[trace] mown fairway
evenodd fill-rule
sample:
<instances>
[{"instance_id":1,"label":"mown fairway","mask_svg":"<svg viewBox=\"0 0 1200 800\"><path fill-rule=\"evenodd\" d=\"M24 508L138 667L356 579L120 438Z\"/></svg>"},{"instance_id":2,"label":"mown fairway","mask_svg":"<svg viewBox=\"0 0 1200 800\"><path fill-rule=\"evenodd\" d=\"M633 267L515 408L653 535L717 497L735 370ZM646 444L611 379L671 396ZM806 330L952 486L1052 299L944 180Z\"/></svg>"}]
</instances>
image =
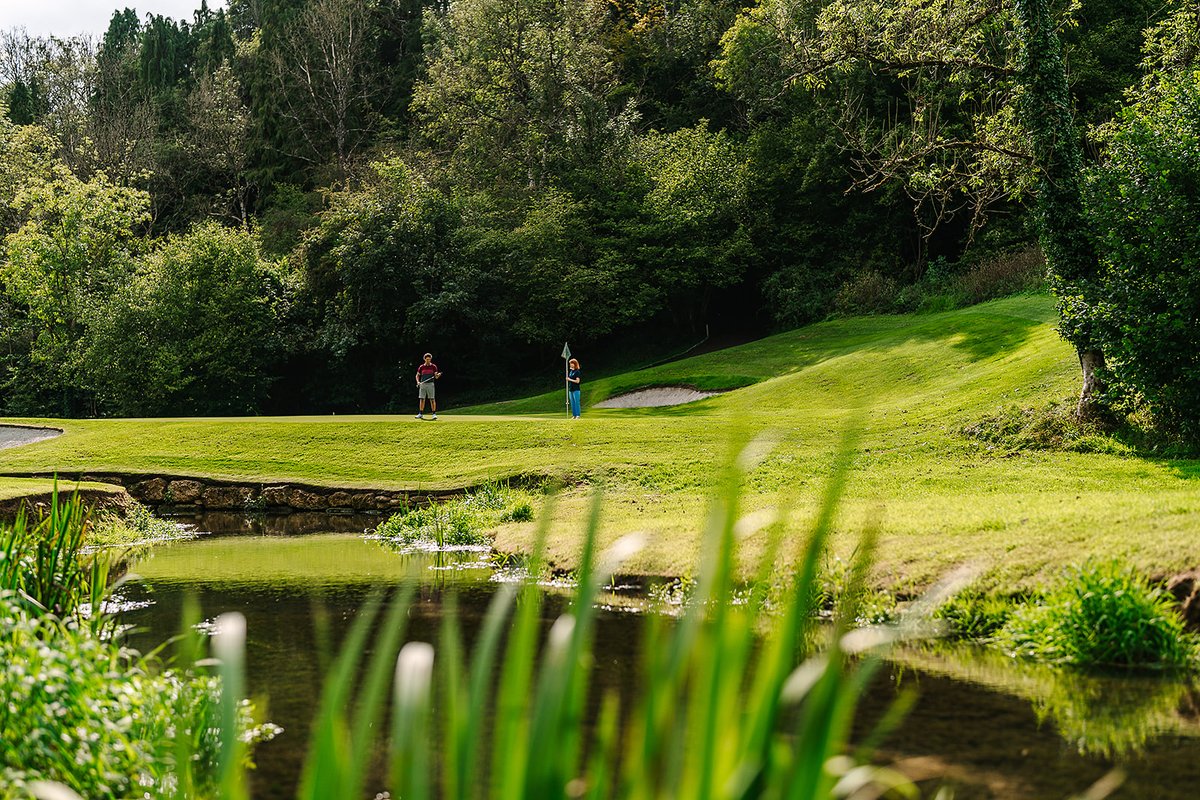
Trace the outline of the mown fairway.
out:
<instances>
[{"instance_id":1,"label":"mown fairway","mask_svg":"<svg viewBox=\"0 0 1200 800\"><path fill-rule=\"evenodd\" d=\"M853 477L839 514L838 551L848 555L865 525L880 529L878 579L896 588L918 588L963 560L982 564L987 585L1010 590L1090 554L1118 554L1155 573L1199 563L1200 462L1142 459L1109 442L1111 453L1013 452L990 448L961 434L963 427L1009 405L1037 405L1073 395L1076 379L1074 355L1055 333L1053 305L1044 297L1017 297L944 314L840 320L772 337L748 345L586 385L584 420L567 420L560 392L443 415L437 423L394 417L56 421L66 436L0 453L0 473L99 471L207 476L268 482L288 480L349 487L450 489L513 476L546 474L589 481L564 493L554 506L551 556L569 567L592 485L605 485L605 538L636 530L650 533L648 546L631 566L639 571L677 575L690 571L708 494L734 443L762 433L777 444L748 477L747 510L790 505L789 528L800 538L843 430L858 418L861 429ZM585 410L588 404L625 389L675 383L743 389L687 406L658 410ZM534 526L511 524L496 533L500 548L528 548ZM751 557L764 537L755 533L746 550Z\"/></svg>"}]
</instances>

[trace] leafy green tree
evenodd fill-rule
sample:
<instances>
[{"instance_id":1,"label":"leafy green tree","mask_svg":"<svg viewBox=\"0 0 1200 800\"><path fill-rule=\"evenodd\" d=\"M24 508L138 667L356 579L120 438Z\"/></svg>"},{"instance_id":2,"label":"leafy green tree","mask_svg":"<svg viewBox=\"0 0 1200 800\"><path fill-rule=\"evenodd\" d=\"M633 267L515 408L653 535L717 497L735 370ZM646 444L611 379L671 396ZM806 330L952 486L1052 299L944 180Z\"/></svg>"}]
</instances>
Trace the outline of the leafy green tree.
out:
<instances>
[{"instance_id":1,"label":"leafy green tree","mask_svg":"<svg viewBox=\"0 0 1200 800\"><path fill-rule=\"evenodd\" d=\"M294 255L304 272L303 301L314 333L298 357L319 365L312 380L329 386L306 385L304 392L337 409L363 408L385 401L410 375L396 365L412 348L433 347L416 341L435 333L439 342L451 342L462 336L463 323L483 305L474 289L474 276L463 268L457 233L462 220L458 205L399 159L376 164L366 186L359 190L332 195L331 205Z\"/></svg>"},{"instance_id":2,"label":"leafy green tree","mask_svg":"<svg viewBox=\"0 0 1200 800\"><path fill-rule=\"evenodd\" d=\"M186 100L186 124L175 134L175 147L181 158L179 180L183 190L180 202L186 219L216 218L236 222L245 227L250 224L253 198L256 188L249 176L252 126L249 110L242 102L237 81L230 64L223 64L210 74L202 74Z\"/></svg>"},{"instance_id":3,"label":"leafy green tree","mask_svg":"<svg viewBox=\"0 0 1200 800\"><path fill-rule=\"evenodd\" d=\"M670 276L654 276L651 265L634 253L638 241L630 234L645 235L635 224L609 237L602 235L603 211L553 187L531 197L519 224L509 229L501 216L486 226L475 223L465 233L472 245L466 252L480 274L507 328L511 346L522 348L567 339L583 343L595 341L606 335L643 321L662 308L663 289L655 284L657 278L669 282Z\"/></svg>"},{"instance_id":4,"label":"leafy green tree","mask_svg":"<svg viewBox=\"0 0 1200 800\"><path fill-rule=\"evenodd\" d=\"M859 185L869 189L900 181L919 204L933 204L935 223L966 208L979 223L993 205L1034 198L1043 246L1062 311L1064 336L1077 347L1083 378L1078 413L1082 416L1097 414L1105 358L1086 319L1098 263L1082 217L1080 183L1083 158L1058 28L1074 21L1075 4L1064 10L1046 0L954 0L887 2L876 0L813 0L796 4L780 0L762 0L737 23L726 38L726 54L722 67L728 80L761 87L744 76L748 68L765 59L778 61L771 73L788 86L854 88L842 78L861 71L888 76L897 99L885 116L862 117L861 94L848 93L843 128L864 173Z\"/></svg>"},{"instance_id":5,"label":"leafy green tree","mask_svg":"<svg viewBox=\"0 0 1200 800\"><path fill-rule=\"evenodd\" d=\"M281 109L303 141L304 149L295 153L311 163L322 165L327 157L332 157L335 183L341 188L350 176L353 162L377 122L374 101L380 90L373 58L369 6L361 0L314 0L302 8L280 34L278 46L268 63L273 75Z\"/></svg>"},{"instance_id":6,"label":"leafy green tree","mask_svg":"<svg viewBox=\"0 0 1200 800\"><path fill-rule=\"evenodd\" d=\"M739 122L737 105L714 81L709 64L721 54L721 38L747 3L740 0L610 0L604 40L614 62L622 85L617 93L635 99L641 119L653 128L668 132L693 125L704 118L720 127L732 127Z\"/></svg>"},{"instance_id":7,"label":"leafy green tree","mask_svg":"<svg viewBox=\"0 0 1200 800\"><path fill-rule=\"evenodd\" d=\"M146 193L113 184L102 172L83 182L60 163L51 167L48 179L28 181L10 202L23 221L5 237L0 279L4 297L21 323L3 332L7 344L1 389L6 397L5 406L15 411L43 412L50 409L67 416L96 410L81 346L87 335L90 315L99 299L110 295L128 277L143 226L148 222Z\"/></svg>"},{"instance_id":8,"label":"leafy green tree","mask_svg":"<svg viewBox=\"0 0 1200 800\"><path fill-rule=\"evenodd\" d=\"M508 197L553 186L556 178L610 159L628 136L633 117L626 103L609 103L617 81L612 61L601 40L605 21L601 7L586 0L468 0L451 4L444 13L428 15L429 55L426 73L416 86L413 104L425 139L433 151L447 161L452 177L463 185L500 191Z\"/></svg>"},{"instance_id":9,"label":"leafy green tree","mask_svg":"<svg viewBox=\"0 0 1200 800\"><path fill-rule=\"evenodd\" d=\"M135 274L95 308L86 361L105 411L122 415L231 414L260 412L267 398L279 355L277 327L285 280L276 267L262 258L254 234L206 222L183 234L170 236L156 249L141 259Z\"/></svg>"},{"instance_id":10,"label":"leafy green tree","mask_svg":"<svg viewBox=\"0 0 1200 800\"><path fill-rule=\"evenodd\" d=\"M59 144L42 127L34 125L24 126L15 124L0 114L0 238L15 231L25 219L24 208L16 201L28 186L50 182L55 174L55 169L62 165L58 155Z\"/></svg>"},{"instance_id":11,"label":"leafy green tree","mask_svg":"<svg viewBox=\"0 0 1200 800\"><path fill-rule=\"evenodd\" d=\"M1196 8L1188 8L1150 33L1146 79L1118 120L1101 132L1105 158L1087 174L1087 221L1095 233L1102 262L1095 289L1098 301L1087 308L1086 322L1092 326L1108 354L1115 389L1134 401L1147 402L1159 421L1194 438L1200 437L1200 318L1200 230L1195 223L1200 213L1200 73L1196 69Z\"/></svg>"},{"instance_id":12,"label":"leafy green tree","mask_svg":"<svg viewBox=\"0 0 1200 800\"><path fill-rule=\"evenodd\" d=\"M747 159L749 206L754 209L749 225L754 258L756 284L761 284L764 311L779 325L792 329L826 317L841 286L860 272L873 272L896 282L908 277L905 271L918 260L921 247L931 245L913 234L912 207L901 186L893 184L871 193L851 192L851 167L835 127L828 119L829 111L815 102L757 123L744 147Z\"/></svg>"},{"instance_id":13,"label":"leafy green tree","mask_svg":"<svg viewBox=\"0 0 1200 800\"><path fill-rule=\"evenodd\" d=\"M36 123L45 112L45 103L39 86L36 80L27 83L19 78L13 84L8 93L8 118L14 123L20 125L30 125Z\"/></svg>"},{"instance_id":14,"label":"leafy green tree","mask_svg":"<svg viewBox=\"0 0 1200 800\"><path fill-rule=\"evenodd\" d=\"M703 120L699 125L666 134L650 134L639 143L639 163L645 168L650 186L644 200L646 219L642 240L638 244L637 259L647 272L646 280L661 289L678 323L697 330L707 319L709 307L719 292L740 283L753 256L747 225L750 217L746 160L726 132L710 133Z\"/></svg>"}]
</instances>

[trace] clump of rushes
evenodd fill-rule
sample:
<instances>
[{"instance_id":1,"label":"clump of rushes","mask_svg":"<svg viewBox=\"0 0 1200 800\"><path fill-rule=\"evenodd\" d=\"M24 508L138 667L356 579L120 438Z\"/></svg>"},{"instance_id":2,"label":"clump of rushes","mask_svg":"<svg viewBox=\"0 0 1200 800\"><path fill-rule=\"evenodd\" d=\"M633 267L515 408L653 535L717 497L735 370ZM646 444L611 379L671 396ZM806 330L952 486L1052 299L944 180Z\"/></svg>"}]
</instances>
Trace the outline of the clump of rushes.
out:
<instances>
[{"instance_id":1,"label":"clump of rushes","mask_svg":"<svg viewBox=\"0 0 1200 800\"><path fill-rule=\"evenodd\" d=\"M976 591L964 591L949 600L935 611L934 616L947 624L946 637L955 640L986 641L992 640L1009 621L1015 606L1012 600Z\"/></svg>"},{"instance_id":2,"label":"clump of rushes","mask_svg":"<svg viewBox=\"0 0 1200 800\"><path fill-rule=\"evenodd\" d=\"M1187 667L1195 665L1198 651L1198 637L1187 633L1168 593L1152 585L1132 568L1115 560L1092 560L1079 567L1066 571L1059 582L1037 603L1018 608L997 636L997 644L1016 656L1050 662L1086 666L1153 667Z\"/></svg>"},{"instance_id":3,"label":"clump of rushes","mask_svg":"<svg viewBox=\"0 0 1200 800\"><path fill-rule=\"evenodd\" d=\"M109 563L99 555L85 556L82 551L89 515L77 496L61 502L57 490L52 495L49 512L34 522L22 509L13 524L0 527L0 592L8 592L37 614L52 614L61 618L76 617L83 608L98 609L108 591ZM97 614L91 617L97 623L103 615Z\"/></svg>"},{"instance_id":4,"label":"clump of rushes","mask_svg":"<svg viewBox=\"0 0 1200 800\"><path fill-rule=\"evenodd\" d=\"M88 547L101 547L130 545L184 538L189 535L180 525L155 516L148 507L135 501L122 513L112 511L99 513L93 522L87 541Z\"/></svg>"},{"instance_id":5,"label":"clump of rushes","mask_svg":"<svg viewBox=\"0 0 1200 800\"><path fill-rule=\"evenodd\" d=\"M436 655L431 645L412 641L401 648L413 589L405 589L386 611L380 599L369 603L350 630L324 690L299 793L301 800L360 797L382 789L405 800L489 798L697 798L762 797L811 800L859 795L914 797L917 790L900 775L861 763L873 739L857 750L848 745L857 697L879 665L869 649L888 638L882 631L852 631L854 590L844 594L824 651L803 657L813 627L818 569L846 469L843 458L795 573L774 614L765 620L754 610L759 603L738 603L734 578L738 483L732 474L708 525L695 589L678 620L647 619L638 693L632 697L591 686L597 594L636 544L623 539L604 557L596 554L600 500L596 501L589 521L573 604L544 635L540 623L544 596L532 580L501 586L468 648L452 597L444 614ZM384 721L388 682L393 674L388 786L366 785L375 736ZM773 527L755 586L763 586L780 556L782 524ZM869 558L867 547L847 578L851 584L864 580ZM366 657L369 631L381 631ZM547 512L537 542L544 542ZM599 708L592 725L588 708Z\"/></svg>"},{"instance_id":6,"label":"clump of rushes","mask_svg":"<svg viewBox=\"0 0 1200 800\"><path fill-rule=\"evenodd\" d=\"M489 531L501 523L527 521L533 518L533 509L528 495L503 484L489 483L460 497L443 502L405 509L393 515L376 529L375 534L387 542L402 547L434 547L438 549L486 546L490 544Z\"/></svg>"}]
</instances>

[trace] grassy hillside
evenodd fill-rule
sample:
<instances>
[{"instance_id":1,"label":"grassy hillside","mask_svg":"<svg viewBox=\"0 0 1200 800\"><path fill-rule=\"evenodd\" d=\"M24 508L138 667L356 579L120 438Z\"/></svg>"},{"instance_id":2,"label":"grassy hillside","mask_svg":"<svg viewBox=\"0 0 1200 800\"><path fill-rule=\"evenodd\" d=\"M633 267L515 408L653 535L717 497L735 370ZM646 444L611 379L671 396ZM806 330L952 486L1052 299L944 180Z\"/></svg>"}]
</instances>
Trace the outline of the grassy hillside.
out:
<instances>
[{"instance_id":1,"label":"grassy hillside","mask_svg":"<svg viewBox=\"0 0 1200 800\"><path fill-rule=\"evenodd\" d=\"M1200 546L1190 541L1200 519L1200 463L1143 460L1132 455L994 451L959 434L964 426L1006 405L1031 405L1068 396L1075 390L1076 359L1054 330L1052 304L1044 297L1018 297L943 314L838 320L739 347L587 384L584 404L639 386L685 383L708 388L744 387L689 406L654 410L585 410L584 420L571 422L562 411L557 376L547 376L547 395L445 414L437 423L395 417L63 421L64 437L0 453L0 473L105 470L389 488L452 488L515 475L553 474L605 485L607 539L636 528L651 535L634 569L672 574L689 571L707 494L735 439L769 433L777 446L751 474L745 502L749 510L794 504L792 527L799 535L844 426L861 413L862 431L853 479L841 509L839 548L849 553L864 523L880 528L880 578L898 586L920 586L963 559L979 561L992 585L1016 586L1087 552L1124 553L1150 571L1200 564ZM569 566L590 487L567 491L556 508L552 557ZM501 547L527 548L533 526L517 523L497 532Z\"/></svg>"}]
</instances>

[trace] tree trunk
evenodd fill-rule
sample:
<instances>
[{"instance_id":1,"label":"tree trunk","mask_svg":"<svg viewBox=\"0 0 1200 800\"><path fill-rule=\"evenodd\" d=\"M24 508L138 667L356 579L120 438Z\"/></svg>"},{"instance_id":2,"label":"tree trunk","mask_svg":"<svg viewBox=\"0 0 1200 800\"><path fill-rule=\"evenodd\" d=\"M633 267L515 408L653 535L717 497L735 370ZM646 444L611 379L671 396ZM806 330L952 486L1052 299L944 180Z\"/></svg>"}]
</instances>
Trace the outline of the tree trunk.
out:
<instances>
[{"instance_id":1,"label":"tree trunk","mask_svg":"<svg viewBox=\"0 0 1200 800\"><path fill-rule=\"evenodd\" d=\"M1083 155L1079 134L1072 115L1070 90L1063 55L1052 12L1052 0L1015 0L1014 6L1023 47L1020 79L1025 89L1021 110L1023 123L1030 137L1038 176L1037 216L1052 287L1060 298L1074 297L1086 318L1090 285L1100 271L1099 261L1084 214L1082 192ZM1102 385L1097 371L1105 365L1104 356L1089 325L1076 314L1063 315L1062 335L1076 347L1082 371L1082 385L1077 412L1079 418L1101 418L1105 415L1100 405Z\"/></svg>"},{"instance_id":2,"label":"tree trunk","mask_svg":"<svg viewBox=\"0 0 1200 800\"><path fill-rule=\"evenodd\" d=\"M1104 389L1104 382L1100 375L1106 363L1103 352L1096 349L1079 349L1078 356L1082 373L1082 387L1076 411L1077 418L1081 420L1095 420L1104 418L1103 408L1100 401L1100 397Z\"/></svg>"}]
</instances>

